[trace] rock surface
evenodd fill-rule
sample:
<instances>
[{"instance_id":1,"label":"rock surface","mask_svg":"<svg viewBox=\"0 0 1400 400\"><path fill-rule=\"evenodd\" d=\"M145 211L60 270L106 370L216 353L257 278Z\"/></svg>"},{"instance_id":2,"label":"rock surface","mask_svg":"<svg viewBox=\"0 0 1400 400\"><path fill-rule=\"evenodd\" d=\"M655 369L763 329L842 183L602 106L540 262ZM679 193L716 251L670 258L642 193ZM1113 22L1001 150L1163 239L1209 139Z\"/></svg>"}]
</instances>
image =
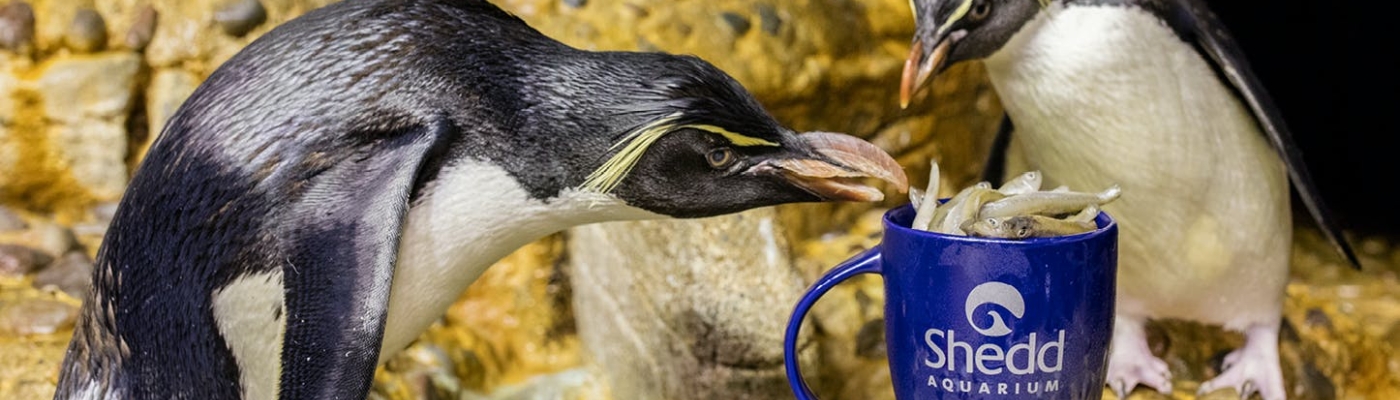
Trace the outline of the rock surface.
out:
<instances>
[{"instance_id":1,"label":"rock surface","mask_svg":"<svg viewBox=\"0 0 1400 400\"><path fill-rule=\"evenodd\" d=\"M782 347L785 319L780 316L795 302L803 284L792 268L788 248L772 209L759 209L733 216L699 221L655 221L594 225L573 229L569 243L571 257L569 275L574 286L574 306L581 341L607 374L616 398L657 399L757 399L780 398L789 393L784 376Z\"/></svg>"},{"instance_id":2,"label":"rock surface","mask_svg":"<svg viewBox=\"0 0 1400 400\"><path fill-rule=\"evenodd\" d=\"M71 304L54 300L31 300L12 304L0 304L0 332L16 335L44 335L54 333L61 329L71 328L79 310Z\"/></svg>"},{"instance_id":3,"label":"rock surface","mask_svg":"<svg viewBox=\"0 0 1400 400\"><path fill-rule=\"evenodd\" d=\"M47 265L53 260L52 256L41 251L25 246L10 244L0 244L0 275L19 276L26 274L39 269Z\"/></svg>"},{"instance_id":4,"label":"rock surface","mask_svg":"<svg viewBox=\"0 0 1400 400\"><path fill-rule=\"evenodd\" d=\"M85 253L78 251L73 251L60 258L43 270L34 275L32 282L34 287L43 290L55 290L63 292L75 299L82 299L90 286L94 268L93 263Z\"/></svg>"},{"instance_id":5,"label":"rock surface","mask_svg":"<svg viewBox=\"0 0 1400 400\"><path fill-rule=\"evenodd\" d=\"M0 206L0 232L8 232L26 229L28 225L20 215L3 206Z\"/></svg>"},{"instance_id":6,"label":"rock surface","mask_svg":"<svg viewBox=\"0 0 1400 400\"><path fill-rule=\"evenodd\" d=\"M32 67L21 67L19 63L1 65L22 76L0 86L0 97L12 100L0 103L0 120L5 126L0 132L0 154L9 151L8 159L0 161L0 201L11 202L42 210L78 210L94 201L118 199L124 189L128 175L127 162L127 122L131 112L141 66L139 56L127 53L101 53L90 55L59 55Z\"/></svg>"}]
</instances>

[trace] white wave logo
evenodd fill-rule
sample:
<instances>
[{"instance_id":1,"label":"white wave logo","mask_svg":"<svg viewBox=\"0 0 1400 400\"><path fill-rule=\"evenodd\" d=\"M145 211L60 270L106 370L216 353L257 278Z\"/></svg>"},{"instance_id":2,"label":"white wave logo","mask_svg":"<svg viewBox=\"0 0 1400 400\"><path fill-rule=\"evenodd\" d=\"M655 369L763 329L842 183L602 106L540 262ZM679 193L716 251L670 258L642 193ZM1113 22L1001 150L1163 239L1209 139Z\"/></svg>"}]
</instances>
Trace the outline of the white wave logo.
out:
<instances>
[{"instance_id":1,"label":"white wave logo","mask_svg":"<svg viewBox=\"0 0 1400 400\"><path fill-rule=\"evenodd\" d=\"M1021 320L1026 314L1025 298L1014 286L1000 282L986 282L975 287L968 293L964 307L967 322L980 336L936 326L925 330L923 339L928 349L927 357L922 361L925 366L937 370L994 376L1006 373L1017 376L1059 372L1063 367L1066 331L1060 328L1050 332L1039 330L1016 336L1015 340L993 339L1010 335L1013 331L1008 324L1008 315ZM940 387L950 392L956 391L969 392L974 380L931 374L927 385ZM990 327L979 326L973 319L976 309L986 305L1000 306L987 311L992 320ZM1058 381L1047 380L1044 387L1045 392L1058 391ZM998 394L1006 394L1007 383L996 383ZM1026 389L1029 394L1042 389L1038 385ZM980 394L989 394L991 389L978 389ZM982 388L992 387L984 384Z\"/></svg>"},{"instance_id":2,"label":"white wave logo","mask_svg":"<svg viewBox=\"0 0 1400 400\"><path fill-rule=\"evenodd\" d=\"M979 327L973 320L973 313L980 306L986 304L994 304L1005 308L1013 317L1020 318L1024 315L1025 309L1024 299L1017 289L1010 285L999 282L988 282L976 286L969 294L965 303L965 314L969 324L980 334L990 337L999 337L1009 335L1012 331L1000 313L993 310L986 313L993 318L992 326L985 328Z\"/></svg>"}]
</instances>

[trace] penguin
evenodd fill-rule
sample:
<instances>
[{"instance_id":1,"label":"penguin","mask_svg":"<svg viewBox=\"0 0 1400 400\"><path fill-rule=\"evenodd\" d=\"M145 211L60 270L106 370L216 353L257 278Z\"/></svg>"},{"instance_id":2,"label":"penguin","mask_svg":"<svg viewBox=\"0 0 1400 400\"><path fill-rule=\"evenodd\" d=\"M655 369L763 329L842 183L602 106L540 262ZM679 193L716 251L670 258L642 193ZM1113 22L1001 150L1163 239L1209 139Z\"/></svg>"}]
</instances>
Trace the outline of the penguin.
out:
<instances>
[{"instance_id":1,"label":"penguin","mask_svg":"<svg viewBox=\"0 0 1400 400\"><path fill-rule=\"evenodd\" d=\"M1360 267L1336 220L1319 196L1286 124L1229 33L1201 0L914 0L915 34L900 86L901 105L906 106L930 78L957 62L981 60L1006 112L987 171L992 181L1015 168L1041 171L1048 185L1091 188L1120 184L1124 195L1103 208L1121 224L1115 322L1106 380L1121 398L1140 383L1168 394L1172 385L1168 365L1149 351L1144 326L1151 319L1179 319L1205 323L1244 333L1245 344L1225 357L1222 372L1199 387L1202 393L1232 387L1245 397L1257 392L1266 400L1285 399L1277 346L1292 240L1290 182L1322 231L1352 266Z\"/></svg>"},{"instance_id":2,"label":"penguin","mask_svg":"<svg viewBox=\"0 0 1400 400\"><path fill-rule=\"evenodd\" d=\"M780 124L733 78L698 57L650 52L585 51L548 38L486 0L346 0L321 7L272 29L217 68L172 115L134 174L99 249L93 280L60 370L57 399L366 399L376 365L414 340L490 265L523 245L571 226L617 220L708 217L784 203L881 200L880 180L907 191L907 176L889 155L869 142L836 132L798 133Z\"/></svg>"}]
</instances>

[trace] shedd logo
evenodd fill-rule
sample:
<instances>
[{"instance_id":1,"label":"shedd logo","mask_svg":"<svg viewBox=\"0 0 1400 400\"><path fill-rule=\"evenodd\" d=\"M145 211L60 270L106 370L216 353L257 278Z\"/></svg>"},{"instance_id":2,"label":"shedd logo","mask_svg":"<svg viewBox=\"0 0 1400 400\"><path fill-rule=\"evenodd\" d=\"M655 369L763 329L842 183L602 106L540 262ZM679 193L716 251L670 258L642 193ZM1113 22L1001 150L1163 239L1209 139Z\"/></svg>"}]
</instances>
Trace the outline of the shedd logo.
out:
<instances>
[{"instance_id":1,"label":"shedd logo","mask_svg":"<svg viewBox=\"0 0 1400 400\"><path fill-rule=\"evenodd\" d=\"M1010 345L1002 345L1006 340L996 340L986 344L987 339L1005 337L1014 333L1014 319L1025 317L1026 307L1024 298L1014 286L1000 282L987 282L977 286L968 293L964 306L964 314L972 332L947 329L932 328L925 330L924 341L932 353L923 360L924 365L937 371L929 376L928 384L952 392L991 394L1034 394L1059 390L1059 379L1039 379L1034 375L1062 371L1066 331L1038 332L1014 336ZM971 378L946 375L939 370L955 373L971 374ZM985 318L976 318L978 310L984 310L990 321Z\"/></svg>"}]
</instances>

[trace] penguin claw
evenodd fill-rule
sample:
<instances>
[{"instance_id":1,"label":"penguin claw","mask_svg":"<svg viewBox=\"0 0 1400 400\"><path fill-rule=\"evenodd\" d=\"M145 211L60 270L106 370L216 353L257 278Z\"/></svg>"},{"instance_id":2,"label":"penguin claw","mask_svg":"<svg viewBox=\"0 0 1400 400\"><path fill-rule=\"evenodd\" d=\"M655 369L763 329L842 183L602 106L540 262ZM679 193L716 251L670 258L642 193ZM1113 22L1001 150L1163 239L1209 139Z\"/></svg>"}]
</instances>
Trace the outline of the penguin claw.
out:
<instances>
[{"instance_id":1,"label":"penguin claw","mask_svg":"<svg viewBox=\"0 0 1400 400\"><path fill-rule=\"evenodd\" d=\"M1116 397L1121 400L1127 398L1127 394L1130 392L1131 388L1135 387L1138 383L1135 379L1131 380L1119 379L1110 383L1111 388L1115 393Z\"/></svg>"},{"instance_id":2,"label":"penguin claw","mask_svg":"<svg viewBox=\"0 0 1400 400\"><path fill-rule=\"evenodd\" d=\"M1167 364L1154 356L1147 354L1145 358L1132 358L1125 360L1120 359L1117 363L1110 361L1109 376L1111 384L1121 399L1135 387L1140 384L1150 387L1165 395L1169 395L1173 392L1170 369Z\"/></svg>"},{"instance_id":3,"label":"penguin claw","mask_svg":"<svg viewBox=\"0 0 1400 400\"><path fill-rule=\"evenodd\" d=\"M1121 400L1139 384L1150 387L1165 395L1171 395L1172 391L1171 371L1167 363L1152 354L1147 344L1145 333L1140 323L1121 318L1116 325L1110 353L1108 369L1108 381L1111 387L1118 395Z\"/></svg>"},{"instance_id":4,"label":"penguin claw","mask_svg":"<svg viewBox=\"0 0 1400 400\"><path fill-rule=\"evenodd\" d=\"M1222 374L1202 384L1197 392L1198 397L1217 390L1229 388L1235 389L1241 399L1247 399L1257 392L1265 400L1281 400L1285 398L1280 372L1275 365L1273 371L1269 371L1268 361L1251 358L1247 355L1235 356L1238 361L1225 368ZM1245 349L1235 351L1230 355L1245 354Z\"/></svg>"},{"instance_id":5,"label":"penguin claw","mask_svg":"<svg viewBox=\"0 0 1400 400\"><path fill-rule=\"evenodd\" d=\"M1202 384L1197 392L1199 396L1219 389L1234 388L1243 400L1256 393L1265 400L1282 400L1286 397L1278 360L1277 345L1277 327L1256 327L1248 331L1245 346L1232 352L1225 357L1222 363L1222 374Z\"/></svg>"}]
</instances>

